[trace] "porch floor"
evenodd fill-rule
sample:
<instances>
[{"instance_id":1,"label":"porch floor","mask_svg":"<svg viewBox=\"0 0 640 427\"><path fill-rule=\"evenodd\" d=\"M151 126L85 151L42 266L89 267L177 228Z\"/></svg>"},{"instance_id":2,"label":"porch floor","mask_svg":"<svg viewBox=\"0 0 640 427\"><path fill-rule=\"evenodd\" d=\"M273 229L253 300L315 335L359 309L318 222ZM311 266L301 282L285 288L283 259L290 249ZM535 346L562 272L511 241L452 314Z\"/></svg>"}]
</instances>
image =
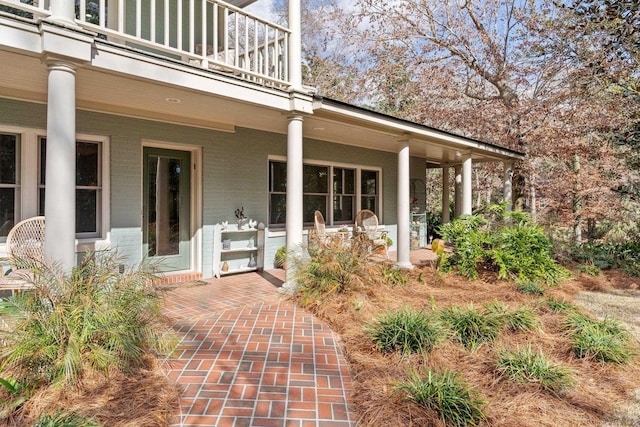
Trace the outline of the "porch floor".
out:
<instances>
[{"instance_id":1,"label":"porch floor","mask_svg":"<svg viewBox=\"0 0 640 427\"><path fill-rule=\"evenodd\" d=\"M174 357L163 362L163 369L170 380L177 382L184 388L179 411L172 422L174 426L311 426L323 427L356 425L356 417L350 403L352 385L348 367L340 346L340 339L327 325L276 292L284 278L284 270L271 270L266 272L244 274L196 282L167 291L165 298L165 310L182 341ZM411 251L411 262L418 264L431 258L430 250Z\"/></svg>"}]
</instances>

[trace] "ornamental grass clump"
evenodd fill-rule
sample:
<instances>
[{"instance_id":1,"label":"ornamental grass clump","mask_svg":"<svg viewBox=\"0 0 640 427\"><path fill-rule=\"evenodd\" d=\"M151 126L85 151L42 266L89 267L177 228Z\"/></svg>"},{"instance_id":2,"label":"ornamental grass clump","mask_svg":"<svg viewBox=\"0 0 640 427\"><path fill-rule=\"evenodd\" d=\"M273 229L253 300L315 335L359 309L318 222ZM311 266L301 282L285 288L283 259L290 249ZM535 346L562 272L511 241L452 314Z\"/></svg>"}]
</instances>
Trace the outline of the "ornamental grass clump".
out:
<instances>
[{"instance_id":1,"label":"ornamental grass clump","mask_svg":"<svg viewBox=\"0 0 640 427\"><path fill-rule=\"evenodd\" d=\"M375 341L377 350L383 352L399 351L405 356L415 353L427 354L445 338L445 332L437 319L421 310L406 307L395 312L387 312L369 325L364 331Z\"/></svg>"},{"instance_id":2,"label":"ornamental grass clump","mask_svg":"<svg viewBox=\"0 0 640 427\"><path fill-rule=\"evenodd\" d=\"M505 328L515 332L529 332L539 330L539 323L535 313L530 307L524 306L518 308L512 311L507 310L505 306L497 301L493 301L484 305L484 310L485 314L496 318L500 324L501 328Z\"/></svg>"},{"instance_id":3,"label":"ornamental grass clump","mask_svg":"<svg viewBox=\"0 0 640 427\"><path fill-rule=\"evenodd\" d=\"M553 297L546 298L546 305L552 312L557 313L567 314L576 310L577 308L575 305L569 302L564 299L561 300Z\"/></svg>"},{"instance_id":4,"label":"ornamental grass clump","mask_svg":"<svg viewBox=\"0 0 640 427\"><path fill-rule=\"evenodd\" d=\"M465 308L457 306L453 306L443 310L440 315L442 322L451 330L453 335L463 346L469 350L474 351L484 343L494 341L501 331L503 326L503 322L500 316L491 313L481 312L470 305Z\"/></svg>"},{"instance_id":5,"label":"ornamental grass clump","mask_svg":"<svg viewBox=\"0 0 640 427\"><path fill-rule=\"evenodd\" d=\"M516 279L515 284L516 289L520 292L527 295L536 295L540 296L544 295L544 289L540 285L540 284L532 280L528 280Z\"/></svg>"},{"instance_id":6,"label":"ornamental grass clump","mask_svg":"<svg viewBox=\"0 0 640 427\"><path fill-rule=\"evenodd\" d=\"M575 383L572 371L564 367L551 364L541 352L534 352L530 346L513 350L504 350L500 352L496 366L497 371L500 375L518 383L530 383L537 384L544 390L557 394L571 387Z\"/></svg>"},{"instance_id":7,"label":"ornamental grass clump","mask_svg":"<svg viewBox=\"0 0 640 427\"><path fill-rule=\"evenodd\" d=\"M373 267L368 261L370 257L368 247L357 239L351 239L350 244L346 244L339 239L334 239L321 245L313 245L308 248L308 256L302 256L294 257L294 275L298 285L297 290L301 297L301 301L303 305L314 301L318 301L329 295L350 293L362 286L367 278L373 277Z\"/></svg>"},{"instance_id":8,"label":"ornamental grass clump","mask_svg":"<svg viewBox=\"0 0 640 427\"><path fill-rule=\"evenodd\" d=\"M11 329L0 331L0 340L5 343L0 349L0 366L15 379L37 385L60 383L77 384L88 371L106 374L113 369L125 372L132 372L144 366L147 355L170 352L177 342L169 330L160 311L160 298L151 285L154 278L153 266L144 265L121 274L117 270L121 261L114 253L100 254L89 254L69 274L64 274L60 266L43 264L34 267L24 278L33 285L33 289L16 295L9 300L5 310L13 312L15 323Z\"/></svg>"},{"instance_id":9,"label":"ornamental grass clump","mask_svg":"<svg viewBox=\"0 0 640 427\"><path fill-rule=\"evenodd\" d=\"M396 385L396 389L404 393L407 398L426 408L436 412L445 425L458 427L479 425L486 417L484 413L486 402L476 391L459 378L457 373L445 371L441 373L433 370L428 370L423 377L416 372L411 370L409 379Z\"/></svg>"},{"instance_id":10,"label":"ornamental grass clump","mask_svg":"<svg viewBox=\"0 0 640 427\"><path fill-rule=\"evenodd\" d=\"M574 353L578 357L606 363L621 364L627 363L631 357L631 335L617 322L610 319L605 319L602 321L593 320L579 313L570 314L566 322L566 326L569 330Z\"/></svg>"}]
</instances>

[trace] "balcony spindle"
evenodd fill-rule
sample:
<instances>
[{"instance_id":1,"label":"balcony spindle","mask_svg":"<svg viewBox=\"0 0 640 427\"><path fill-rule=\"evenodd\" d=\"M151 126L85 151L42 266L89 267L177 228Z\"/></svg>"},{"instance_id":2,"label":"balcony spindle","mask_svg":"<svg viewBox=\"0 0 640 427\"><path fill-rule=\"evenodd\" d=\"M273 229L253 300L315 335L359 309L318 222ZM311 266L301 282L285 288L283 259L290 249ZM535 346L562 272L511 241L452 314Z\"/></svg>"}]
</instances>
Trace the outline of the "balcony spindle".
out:
<instances>
[{"instance_id":1,"label":"balcony spindle","mask_svg":"<svg viewBox=\"0 0 640 427\"><path fill-rule=\"evenodd\" d=\"M136 37L141 38L141 32L142 24L141 26L142 18L142 4L141 0L136 0L136 24L135 33Z\"/></svg>"},{"instance_id":2,"label":"balcony spindle","mask_svg":"<svg viewBox=\"0 0 640 427\"><path fill-rule=\"evenodd\" d=\"M124 0L118 0L118 12L117 27L117 31L120 33L124 33L124 14L125 16L124 7Z\"/></svg>"},{"instance_id":3,"label":"balcony spindle","mask_svg":"<svg viewBox=\"0 0 640 427\"><path fill-rule=\"evenodd\" d=\"M201 5L202 3L202 9L201 14L202 18L201 23L201 53L203 57L202 64L204 68L208 68L207 54L208 52L207 41L208 43L207 32L207 6L208 2L203 0L202 0Z\"/></svg>"},{"instance_id":4,"label":"balcony spindle","mask_svg":"<svg viewBox=\"0 0 640 427\"><path fill-rule=\"evenodd\" d=\"M182 30L183 23L182 14L183 4L182 0L177 0L176 29L177 33L176 37L177 39L176 46L179 50L183 50L182 37L183 39L183 28Z\"/></svg>"},{"instance_id":5,"label":"balcony spindle","mask_svg":"<svg viewBox=\"0 0 640 427\"><path fill-rule=\"evenodd\" d=\"M214 28L213 35L213 52L214 58L217 57L218 53L219 40L218 36L219 26L219 11L218 4L214 2L213 7L213 24Z\"/></svg>"},{"instance_id":6,"label":"balcony spindle","mask_svg":"<svg viewBox=\"0 0 640 427\"><path fill-rule=\"evenodd\" d=\"M259 37L258 33L259 29L257 19L253 19L254 36L254 40L253 45L254 55L253 72L258 73L259 69Z\"/></svg>"},{"instance_id":7,"label":"balcony spindle","mask_svg":"<svg viewBox=\"0 0 640 427\"><path fill-rule=\"evenodd\" d=\"M170 30L171 26L170 25L169 0L164 0L164 15L163 19L164 31L164 39L163 41L165 46L170 46Z\"/></svg>"},{"instance_id":8,"label":"balcony spindle","mask_svg":"<svg viewBox=\"0 0 640 427\"><path fill-rule=\"evenodd\" d=\"M80 0L79 3L78 19L82 22L86 22L87 9L86 8L86 0Z\"/></svg>"},{"instance_id":9,"label":"balcony spindle","mask_svg":"<svg viewBox=\"0 0 640 427\"><path fill-rule=\"evenodd\" d=\"M269 27L267 23L264 23L264 48L263 46L264 52L264 69L263 73L268 76L269 74L269 33L270 35Z\"/></svg>"},{"instance_id":10,"label":"balcony spindle","mask_svg":"<svg viewBox=\"0 0 640 427\"><path fill-rule=\"evenodd\" d=\"M194 53L195 35L195 5L194 0L189 0L188 7L189 5L189 19L188 48L190 53L192 54ZM204 46L205 53L206 55L206 46Z\"/></svg>"},{"instance_id":11,"label":"balcony spindle","mask_svg":"<svg viewBox=\"0 0 640 427\"><path fill-rule=\"evenodd\" d=\"M107 16L106 9L106 4L105 0L99 0L99 25L102 27L106 27L106 14Z\"/></svg>"},{"instance_id":12,"label":"balcony spindle","mask_svg":"<svg viewBox=\"0 0 640 427\"><path fill-rule=\"evenodd\" d=\"M156 0L150 0L150 11L149 15L150 25L150 38L149 36L150 41L154 42L158 41L156 39Z\"/></svg>"}]
</instances>

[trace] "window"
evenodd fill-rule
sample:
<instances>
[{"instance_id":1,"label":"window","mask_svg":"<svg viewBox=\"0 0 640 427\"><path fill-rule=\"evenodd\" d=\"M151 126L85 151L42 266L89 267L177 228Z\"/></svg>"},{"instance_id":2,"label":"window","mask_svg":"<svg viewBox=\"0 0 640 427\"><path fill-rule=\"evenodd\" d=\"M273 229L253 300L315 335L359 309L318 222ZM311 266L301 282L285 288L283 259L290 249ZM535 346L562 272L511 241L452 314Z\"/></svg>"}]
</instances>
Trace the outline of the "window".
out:
<instances>
[{"instance_id":1,"label":"window","mask_svg":"<svg viewBox=\"0 0 640 427\"><path fill-rule=\"evenodd\" d=\"M101 152L102 146L100 142L82 141L76 141L76 233L78 238L89 237L99 237L101 233L101 213L102 189ZM45 197L46 153L46 138L40 138L39 173L39 195L38 202L40 215L44 215Z\"/></svg>"},{"instance_id":2,"label":"window","mask_svg":"<svg viewBox=\"0 0 640 427\"><path fill-rule=\"evenodd\" d=\"M10 230L20 217L19 210L20 203L19 198L20 189L19 182L20 147L18 135L8 134L0 134L0 242L4 242Z\"/></svg>"},{"instance_id":3,"label":"window","mask_svg":"<svg viewBox=\"0 0 640 427\"><path fill-rule=\"evenodd\" d=\"M306 163L303 167L303 220L306 225L312 225L314 221L314 213L317 209L322 212L328 224L348 224L353 223L360 199L362 209L370 209L379 215L379 170L363 169L356 167L348 167ZM270 160L269 165L269 226L284 226L286 222L286 194L287 166L285 161ZM359 176L362 184L359 192L357 181Z\"/></svg>"},{"instance_id":4,"label":"window","mask_svg":"<svg viewBox=\"0 0 640 427\"><path fill-rule=\"evenodd\" d=\"M379 197L379 172L372 170L361 170L361 209L368 209L379 215L378 209Z\"/></svg>"}]
</instances>

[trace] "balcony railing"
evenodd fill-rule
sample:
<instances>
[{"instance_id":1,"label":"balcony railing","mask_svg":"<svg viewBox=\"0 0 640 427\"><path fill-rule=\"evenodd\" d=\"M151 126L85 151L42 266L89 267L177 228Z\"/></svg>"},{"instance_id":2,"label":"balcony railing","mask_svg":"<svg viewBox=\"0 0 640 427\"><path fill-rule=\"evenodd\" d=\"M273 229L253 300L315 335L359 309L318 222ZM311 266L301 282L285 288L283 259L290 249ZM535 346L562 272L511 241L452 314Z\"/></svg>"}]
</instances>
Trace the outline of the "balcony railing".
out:
<instances>
[{"instance_id":1,"label":"balcony railing","mask_svg":"<svg viewBox=\"0 0 640 427\"><path fill-rule=\"evenodd\" d=\"M76 0L76 23L89 30L98 33L101 38L210 70L232 74L265 85L279 87L288 87L288 46L290 31L286 28L269 22L232 5L218 0ZM39 19L51 15L49 0L0 0L1 10L28 18Z\"/></svg>"}]
</instances>

